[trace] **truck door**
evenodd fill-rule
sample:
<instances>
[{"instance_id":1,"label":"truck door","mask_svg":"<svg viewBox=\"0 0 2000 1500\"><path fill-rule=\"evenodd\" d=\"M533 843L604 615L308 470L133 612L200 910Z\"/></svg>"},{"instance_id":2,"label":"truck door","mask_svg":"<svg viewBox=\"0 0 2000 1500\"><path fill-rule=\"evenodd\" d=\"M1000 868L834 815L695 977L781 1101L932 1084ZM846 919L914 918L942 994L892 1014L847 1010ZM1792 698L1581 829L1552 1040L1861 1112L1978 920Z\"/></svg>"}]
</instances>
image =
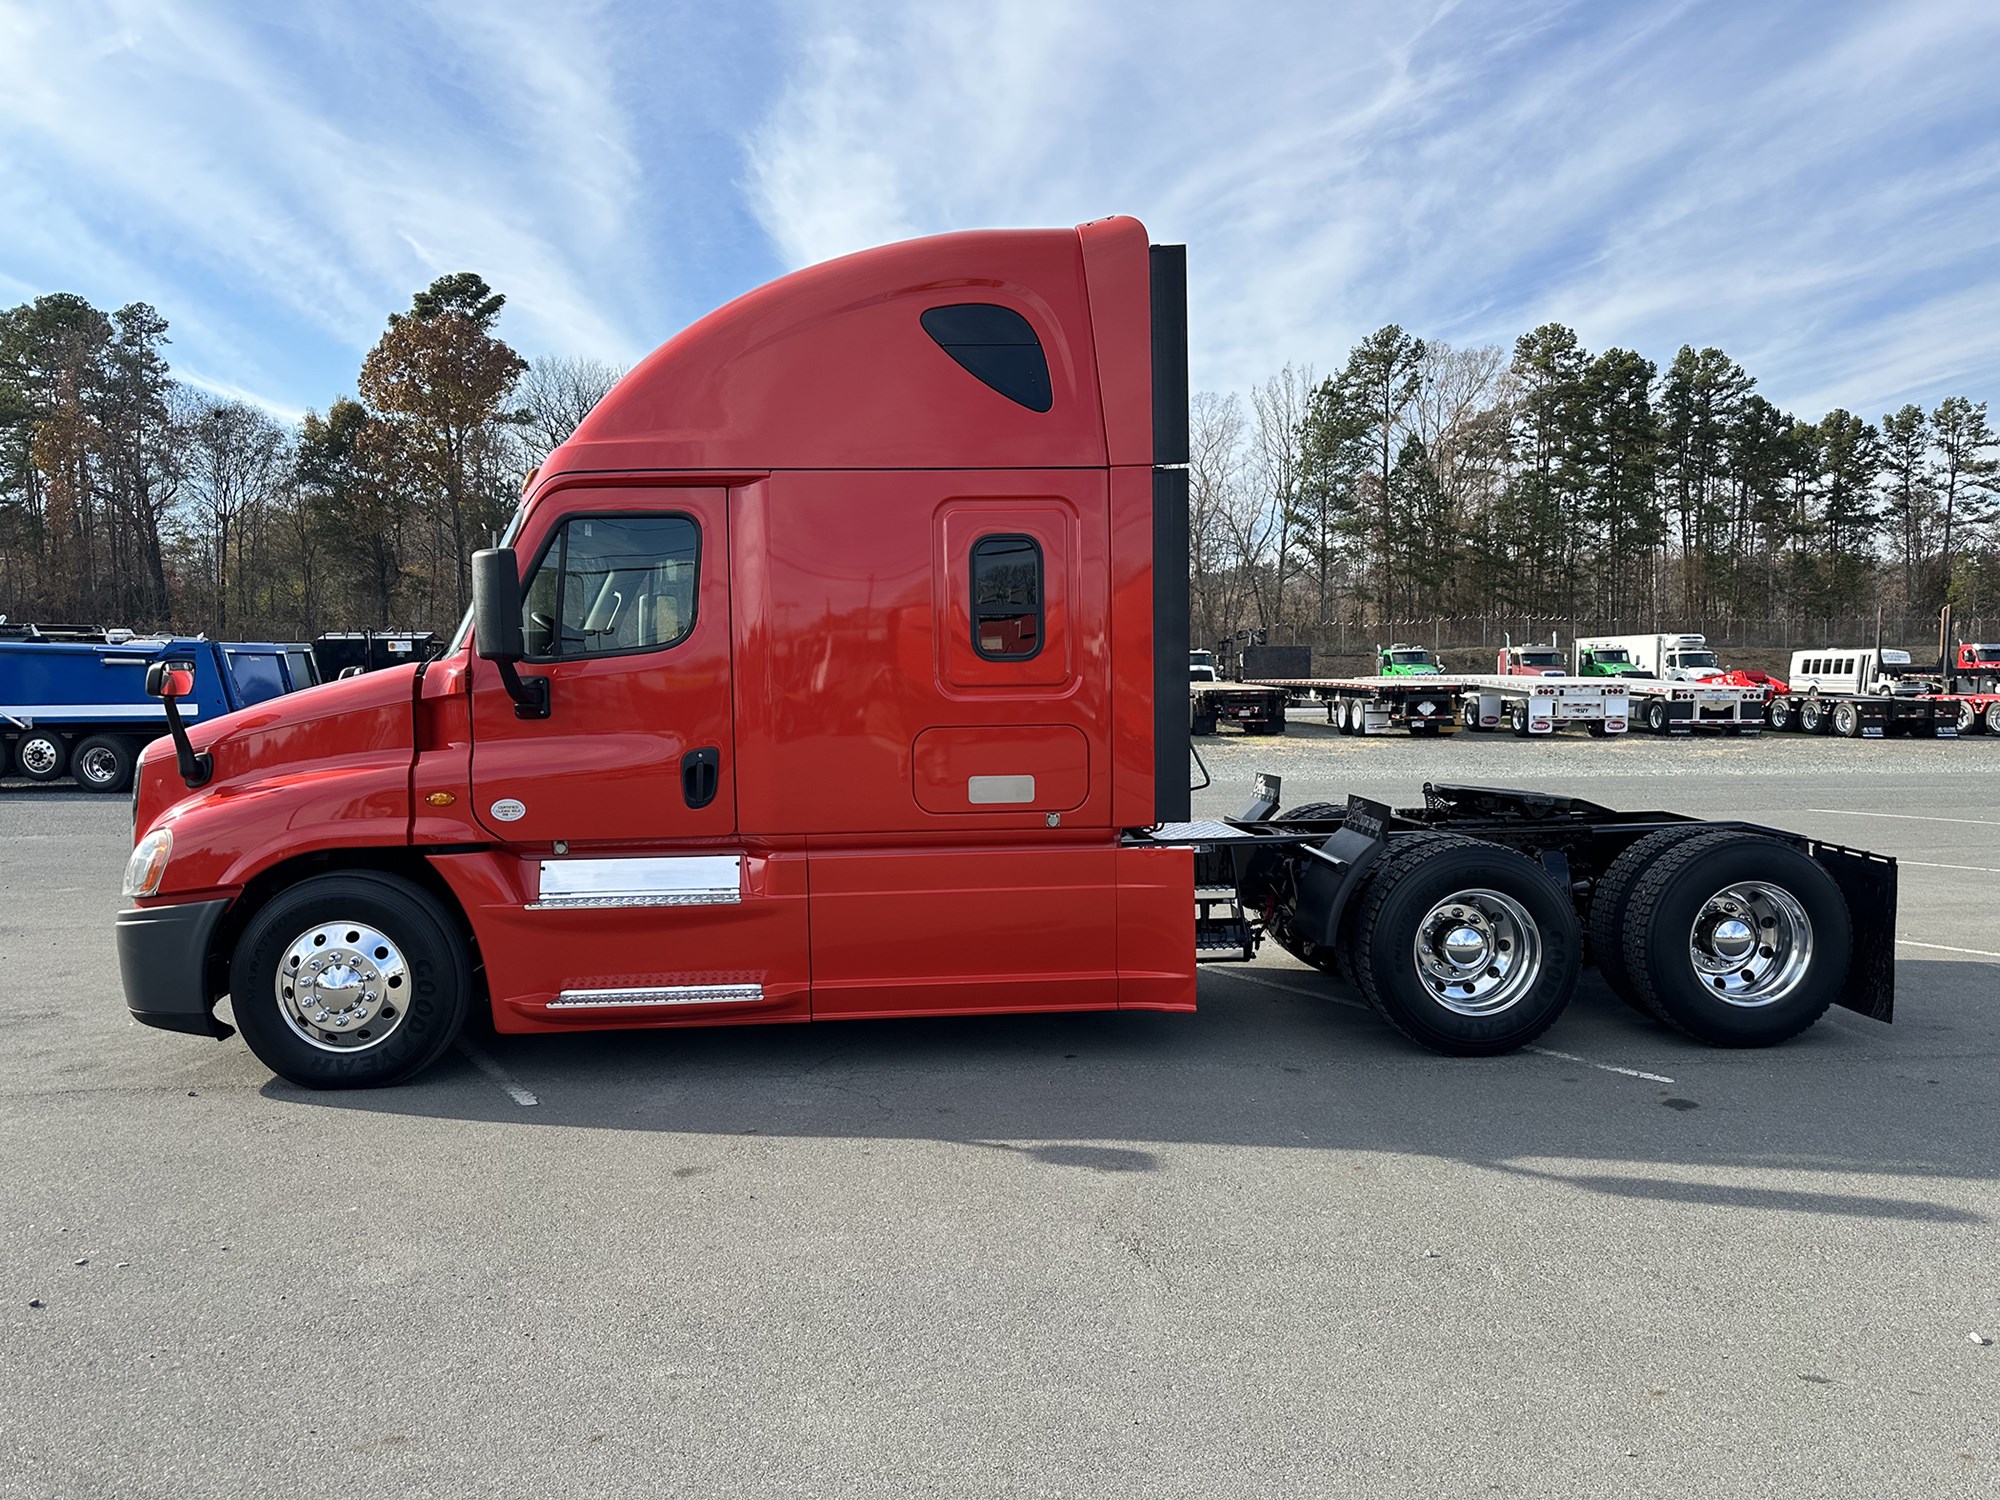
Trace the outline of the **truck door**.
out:
<instances>
[{"instance_id":1,"label":"truck door","mask_svg":"<svg viewBox=\"0 0 2000 1500\"><path fill-rule=\"evenodd\" d=\"M725 490L718 488L608 488L561 491L542 530L521 549L527 657L518 670L549 680L549 718L520 719L493 663L474 660L471 685L472 781L476 816L490 832L513 843L656 843L729 837L736 829Z\"/></svg>"}]
</instances>

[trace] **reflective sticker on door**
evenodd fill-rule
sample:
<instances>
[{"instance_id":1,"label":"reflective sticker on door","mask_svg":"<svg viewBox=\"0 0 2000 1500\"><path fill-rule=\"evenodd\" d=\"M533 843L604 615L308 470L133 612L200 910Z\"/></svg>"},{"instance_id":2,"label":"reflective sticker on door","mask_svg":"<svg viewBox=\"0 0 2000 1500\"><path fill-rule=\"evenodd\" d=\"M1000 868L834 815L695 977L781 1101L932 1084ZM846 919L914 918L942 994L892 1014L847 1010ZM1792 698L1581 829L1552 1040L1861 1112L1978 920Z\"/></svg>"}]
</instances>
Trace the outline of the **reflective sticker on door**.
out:
<instances>
[{"instance_id":1,"label":"reflective sticker on door","mask_svg":"<svg viewBox=\"0 0 2000 1500\"><path fill-rule=\"evenodd\" d=\"M526 806L520 801L509 797L493 802L489 810L492 817L498 821L507 822L517 821L526 815Z\"/></svg>"}]
</instances>

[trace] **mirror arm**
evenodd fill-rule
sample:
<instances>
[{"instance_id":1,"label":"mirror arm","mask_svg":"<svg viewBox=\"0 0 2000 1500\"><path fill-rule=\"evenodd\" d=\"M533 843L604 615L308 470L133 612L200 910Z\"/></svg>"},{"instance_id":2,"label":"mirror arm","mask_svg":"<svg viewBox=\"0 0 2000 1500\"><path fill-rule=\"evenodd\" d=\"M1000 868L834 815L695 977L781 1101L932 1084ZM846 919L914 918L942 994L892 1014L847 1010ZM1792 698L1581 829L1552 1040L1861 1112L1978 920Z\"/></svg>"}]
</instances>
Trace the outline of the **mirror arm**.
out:
<instances>
[{"instance_id":1,"label":"mirror arm","mask_svg":"<svg viewBox=\"0 0 2000 1500\"><path fill-rule=\"evenodd\" d=\"M195 751L178 710L176 698L168 696L162 699L170 736L174 742L178 771L186 786L194 790L207 784L213 775L213 762L210 753Z\"/></svg>"},{"instance_id":2,"label":"mirror arm","mask_svg":"<svg viewBox=\"0 0 2000 1500\"><path fill-rule=\"evenodd\" d=\"M514 705L516 718L524 720L546 720L551 714L549 679L545 676L521 677L512 659L503 659L494 661L505 688Z\"/></svg>"}]
</instances>

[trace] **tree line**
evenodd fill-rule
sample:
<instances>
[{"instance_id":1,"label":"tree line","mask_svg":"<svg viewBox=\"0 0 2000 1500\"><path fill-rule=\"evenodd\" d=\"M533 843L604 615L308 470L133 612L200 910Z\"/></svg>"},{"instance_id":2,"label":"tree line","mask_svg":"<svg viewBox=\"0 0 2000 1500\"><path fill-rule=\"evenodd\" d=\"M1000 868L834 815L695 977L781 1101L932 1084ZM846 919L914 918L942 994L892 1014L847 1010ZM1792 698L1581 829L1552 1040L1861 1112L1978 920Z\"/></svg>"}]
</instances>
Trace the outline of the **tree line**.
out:
<instances>
[{"instance_id":1,"label":"tree line","mask_svg":"<svg viewBox=\"0 0 2000 1500\"><path fill-rule=\"evenodd\" d=\"M1874 613L1922 617L1949 600L1970 618L2000 607L2000 446L1983 403L1954 395L1929 410L1909 403L1875 421L1839 408L1813 421L1785 412L1756 392L1754 378L1720 349L1683 347L1663 369L1633 349L1587 350L1572 329L1552 322L1502 347L1456 347L1388 325L1360 341L1331 376L1289 366L1247 394L1197 393L1191 406L1191 589L1196 643L1220 642L1251 628L1318 645L1391 622L1537 619L1582 628L1765 630Z\"/></svg>"},{"instance_id":2,"label":"tree line","mask_svg":"<svg viewBox=\"0 0 2000 1500\"><path fill-rule=\"evenodd\" d=\"M526 474L569 434L622 372L595 360L521 357L496 332L505 299L469 271L439 278L393 315L357 371L355 391L289 425L258 406L177 382L167 361L168 321L141 302L105 312L75 294L55 293L0 312L0 612L16 623L75 623L208 632L211 636L309 638L327 628L451 629L469 601L469 555L505 524Z\"/></svg>"}]
</instances>

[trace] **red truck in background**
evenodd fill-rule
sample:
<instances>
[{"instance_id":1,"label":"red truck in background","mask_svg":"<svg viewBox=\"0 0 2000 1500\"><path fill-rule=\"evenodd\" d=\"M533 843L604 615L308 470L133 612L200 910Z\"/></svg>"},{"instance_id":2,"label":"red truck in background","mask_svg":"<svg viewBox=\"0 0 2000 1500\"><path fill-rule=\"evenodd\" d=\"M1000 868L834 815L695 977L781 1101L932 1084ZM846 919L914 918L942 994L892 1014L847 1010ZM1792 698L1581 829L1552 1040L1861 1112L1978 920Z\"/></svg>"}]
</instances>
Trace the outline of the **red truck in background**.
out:
<instances>
[{"instance_id":1,"label":"red truck in background","mask_svg":"<svg viewBox=\"0 0 2000 1500\"><path fill-rule=\"evenodd\" d=\"M1567 676L1567 663L1561 651L1553 642L1546 645L1504 645L1498 653L1496 670L1499 675L1516 676Z\"/></svg>"},{"instance_id":2,"label":"red truck in background","mask_svg":"<svg viewBox=\"0 0 2000 1500\"><path fill-rule=\"evenodd\" d=\"M1115 217L1070 230L966 232L880 248L787 275L694 323L627 375L533 478L501 547L475 555L472 617L442 658L333 682L188 728L172 710L190 680L170 661L149 670L172 731L143 755L117 940L127 1007L146 1025L222 1038L219 1001L266 1066L312 1088L396 1083L436 1060L477 1005L506 1033L1086 1009L1192 1010L1197 958L1249 957L1267 934L1304 961L1349 980L1406 1035L1447 1054L1504 1053L1550 1026L1574 993L1587 924L1598 968L1636 1007L1717 1045L1760 1045L1795 1034L1834 1003L1890 1018L1894 863L1781 831L1608 809L1567 795L1437 785L1403 811L1360 799L1281 810L1277 779L1260 777L1239 817L1189 821L1185 254Z\"/></svg>"}]
</instances>

